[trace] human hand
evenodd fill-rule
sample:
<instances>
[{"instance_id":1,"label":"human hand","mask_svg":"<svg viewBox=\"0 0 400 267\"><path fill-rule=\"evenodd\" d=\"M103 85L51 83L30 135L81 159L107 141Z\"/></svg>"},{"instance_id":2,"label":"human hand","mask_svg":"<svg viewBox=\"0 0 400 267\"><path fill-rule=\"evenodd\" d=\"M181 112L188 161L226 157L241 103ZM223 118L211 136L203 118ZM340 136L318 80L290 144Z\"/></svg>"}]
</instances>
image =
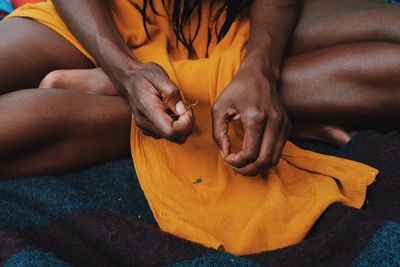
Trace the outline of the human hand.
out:
<instances>
[{"instance_id":1,"label":"human hand","mask_svg":"<svg viewBox=\"0 0 400 267\"><path fill-rule=\"evenodd\" d=\"M213 106L212 112L213 128L213 138L222 152L225 159L238 174L250 176L254 176L262 173L278 163L290 129L290 122L278 95L275 84L275 79L271 78L274 75L265 75L263 72L245 68L240 70L230 84L219 97ZM241 151L232 154L230 139L228 133L229 123L239 119L244 130L244 137Z\"/></svg>"},{"instance_id":2,"label":"human hand","mask_svg":"<svg viewBox=\"0 0 400 267\"><path fill-rule=\"evenodd\" d=\"M126 78L119 82L124 88L132 110L133 111L136 124L142 131L146 135L151 136L157 139L163 138L179 144L184 143L192 132L194 125L194 115L192 110L186 106L182 99L179 89L169 78L160 65L153 63L145 63L136 68L130 75L125 75Z\"/></svg>"}]
</instances>

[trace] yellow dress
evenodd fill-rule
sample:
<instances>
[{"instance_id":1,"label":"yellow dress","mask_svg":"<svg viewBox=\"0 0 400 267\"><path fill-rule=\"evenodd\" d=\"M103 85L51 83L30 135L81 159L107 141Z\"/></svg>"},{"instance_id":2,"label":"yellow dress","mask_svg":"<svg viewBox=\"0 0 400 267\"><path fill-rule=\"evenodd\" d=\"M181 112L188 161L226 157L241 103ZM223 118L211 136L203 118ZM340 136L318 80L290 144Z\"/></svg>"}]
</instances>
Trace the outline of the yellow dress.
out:
<instances>
[{"instance_id":1,"label":"yellow dress","mask_svg":"<svg viewBox=\"0 0 400 267\"><path fill-rule=\"evenodd\" d=\"M302 240L326 208L336 201L359 209L363 204L367 187L375 178L377 170L359 163L303 150L288 142L278 165L270 170L265 177L238 177L224 162L211 136L210 107L235 75L245 54L249 31L249 20L246 15L238 18L222 41L218 43L213 33L211 44L207 49L208 28L212 23L216 11L210 9L210 1L204 1L200 31L194 44L196 59L187 60L187 52L181 45L177 49L171 25L159 1L155 1L156 9L164 16L159 16L149 13L151 41L147 38L142 23L142 15L132 2L142 6L141 0L112 0L112 11L116 25L133 54L142 62L156 62L164 68L170 77L179 87L189 102L199 101L194 108L196 123L194 132L185 145L179 145L163 140L156 140L145 136L133 123L131 133L132 154L140 183L160 228L164 231L206 246L240 255L275 249L294 244ZM49 27L63 36L88 57L93 60L89 54L68 30L57 14L52 3L48 2L39 4L27 5L15 11L9 17L26 17L31 18ZM194 16L188 31L195 28L197 20ZM239 141L239 134L233 131L230 137Z\"/></svg>"}]
</instances>

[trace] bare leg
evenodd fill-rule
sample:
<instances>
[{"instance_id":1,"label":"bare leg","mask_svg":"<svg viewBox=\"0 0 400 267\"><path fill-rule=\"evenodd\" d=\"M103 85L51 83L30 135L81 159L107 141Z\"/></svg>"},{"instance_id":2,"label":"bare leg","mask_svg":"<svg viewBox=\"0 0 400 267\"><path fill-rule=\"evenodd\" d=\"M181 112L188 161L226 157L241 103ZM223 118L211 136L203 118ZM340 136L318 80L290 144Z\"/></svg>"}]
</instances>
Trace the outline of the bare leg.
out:
<instances>
[{"instance_id":1,"label":"bare leg","mask_svg":"<svg viewBox=\"0 0 400 267\"><path fill-rule=\"evenodd\" d=\"M0 63L0 95L10 91L27 88L37 88L43 77L53 70L60 69L78 69L93 68L92 63L64 38L48 28L36 22L29 19L19 18L12 18L0 21L0 54L1 58Z\"/></svg>"},{"instance_id":2,"label":"bare leg","mask_svg":"<svg viewBox=\"0 0 400 267\"><path fill-rule=\"evenodd\" d=\"M353 20L353 25L351 25L351 16L342 16L342 18L350 19L343 25L350 25L344 28L354 32L349 35L341 30L337 32L335 27L324 29L326 34L330 30L335 30L335 35L328 34L329 37L334 36L332 40L328 42L322 42L323 38L309 38L315 31L317 24L306 20L308 18L312 18L313 13L317 11L321 12L325 10L331 12L331 5L335 3L332 1L325 1L330 5L313 7L311 4L318 3L315 1L307 1L304 7L304 11L298 27L296 31L292 48L293 56L287 59L285 65L281 90L283 99L290 113L295 121L317 121L328 119L339 122L344 118L349 119L349 123L354 122L351 118L355 109L350 109L343 113L337 113L340 109L344 97L350 96L354 99L364 99L363 96L370 94L370 91L361 90L364 84L369 84L368 81L364 81L362 77L370 77L370 72L366 74L361 71L355 78L348 76L342 82L342 88L346 88L350 90L347 95L342 93L336 98L325 98L330 101L332 108L325 112L325 106L319 106L315 109L310 108L310 101L304 103L304 96L314 101L312 104L318 105L321 97L326 93L334 93L338 86L334 86L328 87L326 83L334 84L341 81L342 77L336 76L342 67L343 60L345 52L347 48L335 47L339 44L347 44L350 46L355 43L365 42L390 41L395 42L396 33L392 31L387 30L390 34L383 35L378 38L374 35L371 39L371 32L367 32L370 28L365 29L357 34L353 31L358 29L354 24L358 21ZM73 136L86 136L86 140L98 133L98 123L89 129L91 133L86 135L80 134L76 135L72 134L67 136L68 142L68 147L62 147L56 146L46 143L48 139L44 140L45 144L36 149L29 149L31 155L16 156L14 161L8 160L7 166L1 167L8 176L19 176L27 174L20 171L21 166L32 165L32 169L26 169L31 173L42 173L66 170L62 167L67 166L66 168L75 168L90 163L98 162L105 159L95 157L100 154L105 139L98 140L91 145L91 148L95 148L96 155L92 155L83 153L84 157L77 160L71 160L67 158L82 152L80 145L72 145L77 140L73 140ZM46 122L52 122L59 126L60 132L54 131L56 143L60 144L58 133L67 132L72 129L79 130L82 124L76 126L72 124L59 125L61 113L59 116L47 118ZM326 65L331 66L328 75L319 75L319 79L315 81L315 73L320 71L321 67ZM359 58L354 58L353 64L358 68L357 62L364 62L363 55L369 54L360 50L364 48L360 48ZM364 105L366 108L365 113L359 113L359 115L371 114L376 111L374 105L373 108ZM385 32L384 27L390 27L390 24L381 22L376 25L382 26L381 32ZM390 13L387 8L382 6L382 12L380 12L380 16ZM57 161L53 160L49 160L49 155L57 155L60 159ZM122 129L129 119L126 118L121 120L120 127ZM393 73L380 72L384 74L385 78L394 76ZM126 117L129 112L125 110L125 113L121 111L120 118ZM386 47L384 52L393 55L390 51L392 47ZM121 146L126 149L128 140L122 138L124 145ZM368 1L355 1L348 0L355 4L365 3ZM41 111L50 116L55 110L50 111ZM350 107L355 103L347 101L345 106ZM116 121L112 115L109 108L107 115L113 117L112 121ZM68 104L72 107L77 99L75 99ZM106 113L98 112L100 119ZM386 97L384 100L385 105L388 99L386 90L385 93ZM339 49L333 55L331 49ZM389 113L380 111L382 112L377 114L387 115ZM376 51L376 57L380 58L379 51ZM397 45L392 45L393 49L397 51ZM71 67L61 66L59 68L68 69ZM366 124L371 119L366 116ZM40 139L41 134L40 131L36 138ZM83 144L82 139L75 144ZM61 157L66 157L65 161L65 165L56 165L59 164L64 164L64 159ZM119 152L124 151L116 149L114 152ZM390 46L390 44L380 44L384 46ZM56 101L56 99L49 98L48 100ZM335 114L344 115L343 117L338 116ZM378 8L377 3L373 8ZM358 37L353 39L348 36ZM376 87L380 87L379 81ZM13 148L7 151L15 151ZM64 151L68 151L67 155L65 155ZM368 48L373 50L377 47ZM296 109L302 111L297 113ZM42 165L37 163L43 161ZM13 102L9 98L7 101ZM43 154L45 150L48 154ZM342 4L345 2L337 1ZM310 91L309 88L315 88ZM66 92L62 89L60 92ZM85 108L80 105L79 108ZM339 14L335 14L340 18ZM98 97L93 95L90 97ZM45 127L42 129L49 129ZM45 74L50 71L46 71ZM54 124L50 123L50 126ZM15 132L14 130L9 132ZM117 155L118 153L112 154Z\"/></svg>"},{"instance_id":3,"label":"bare leg","mask_svg":"<svg viewBox=\"0 0 400 267\"><path fill-rule=\"evenodd\" d=\"M357 43L333 46L289 57L285 62L280 89L282 99L292 120L295 124L293 136L316 139L338 145L345 143L351 138L351 131L344 131L343 128L354 128L379 127L383 125L391 125L393 120L400 119L400 75L395 75L400 68L400 45L395 44L370 42L371 43ZM53 72L44 84L48 87L66 87L91 91L90 87L100 94L112 94L115 90L108 79L103 79L104 75L100 69L94 70L68 70ZM105 86L93 87L92 82L104 81ZM101 87L107 88L101 91Z\"/></svg>"},{"instance_id":4,"label":"bare leg","mask_svg":"<svg viewBox=\"0 0 400 267\"><path fill-rule=\"evenodd\" d=\"M35 88L48 73L58 69L84 69L94 67L80 52L61 36L46 27L28 19L14 18L0 22L0 126L0 178L6 178L57 173L86 166L123 155L129 151L129 131L131 115L127 103L122 98L114 97L108 97L65 90L19 90L26 88Z\"/></svg>"},{"instance_id":5,"label":"bare leg","mask_svg":"<svg viewBox=\"0 0 400 267\"><path fill-rule=\"evenodd\" d=\"M400 5L394 5L379 3L374 0L303 0L302 9L297 26L294 32L291 48L292 54L301 54L319 49L342 44L347 44L367 42L374 42L395 43L400 44Z\"/></svg>"},{"instance_id":6,"label":"bare leg","mask_svg":"<svg viewBox=\"0 0 400 267\"><path fill-rule=\"evenodd\" d=\"M324 122L363 127L379 126L390 123L400 118L400 75L398 75L400 68L400 45L385 43L356 43L358 44L339 45L291 57L286 59L281 86L281 96L292 119L296 121L324 123Z\"/></svg>"},{"instance_id":7,"label":"bare leg","mask_svg":"<svg viewBox=\"0 0 400 267\"><path fill-rule=\"evenodd\" d=\"M59 89L42 90L32 89L10 93L0 97L0 114L7 114L7 116L0 116L1 129L0 134L0 178L11 178L47 174L56 174L84 167L129 154L130 130L131 115L128 103L123 98L83 93L71 90Z\"/></svg>"},{"instance_id":8,"label":"bare leg","mask_svg":"<svg viewBox=\"0 0 400 267\"><path fill-rule=\"evenodd\" d=\"M318 139L324 136L331 140L335 136L341 140L332 141L342 143L349 139L335 127L317 126L322 123L326 123L354 127L378 127L382 124L391 125L393 120L399 118L400 110L397 106L399 102L400 80L398 75L400 54L400 5L381 4L374 1L362 0L306 0L295 32L291 48L291 54L287 57L284 67L281 88L282 98L295 125L295 129L301 128L300 135L313 136Z\"/></svg>"},{"instance_id":9,"label":"bare leg","mask_svg":"<svg viewBox=\"0 0 400 267\"><path fill-rule=\"evenodd\" d=\"M39 87L44 89L53 88L57 88L72 89L78 91L89 93L92 93L110 96L119 96L121 95L111 82L107 76L102 70L101 68L96 68L94 69L84 69L62 70L56 70L49 73L41 82Z\"/></svg>"}]
</instances>

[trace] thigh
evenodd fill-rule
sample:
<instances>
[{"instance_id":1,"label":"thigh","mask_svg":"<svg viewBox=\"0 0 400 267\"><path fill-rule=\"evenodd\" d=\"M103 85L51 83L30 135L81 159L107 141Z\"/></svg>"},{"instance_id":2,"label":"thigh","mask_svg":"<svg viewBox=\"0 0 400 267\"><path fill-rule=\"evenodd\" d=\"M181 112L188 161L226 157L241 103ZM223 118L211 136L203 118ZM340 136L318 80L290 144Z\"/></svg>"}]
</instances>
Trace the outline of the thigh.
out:
<instances>
[{"instance_id":1,"label":"thigh","mask_svg":"<svg viewBox=\"0 0 400 267\"><path fill-rule=\"evenodd\" d=\"M394 5L379 3L374 0L304 0L300 16L292 39L291 50L292 54L299 54L326 47L342 44L361 42L381 42L400 43L400 5Z\"/></svg>"},{"instance_id":2,"label":"thigh","mask_svg":"<svg viewBox=\"0 0 400 267\"><path fill-rule=\"evenodd\" d=\"M19 89L38 87L40 81L45 75L53 70L60 69L88 68L93 67L91 62L76 49L76 48L60 35L43 25L30 19L20 18L11 18L0 21L0 94Z\"/></svg>"},{"instance_id":3,"label":"thigh","mask_svg":"<svg viewBox=\"0 0 400 267\"><path fill-rule=\"evenodd\" d=\"M7 116L0 116L0 123L2 127L0 133L0 178L6 177L11 178L38 175L55 174L78 169L123 156L129 155L130 147L130 132L131 114L128 102L123 97L112 97L78 92L73 90L57 89L30 89L28 90L21 90L0 96L0 114L7 114Z\"/></svg>"},{"instance_id":4,"label":"thigh","mask_svg":"<svg viewBox=\"0 0 400 267\"><path fill-rule=\"evenodd\" d=\"M400 45L389 43L366 42L332 46L293 56L289 56L284 62L279 90L282 102L285 106L290 118L294 121L311 122L315 123L347 125L353 127L379 127L383 125L398 129L398 125L394 124L400 117L400 78L398 74L400 67Z\"/></svg>"}]
</instances>

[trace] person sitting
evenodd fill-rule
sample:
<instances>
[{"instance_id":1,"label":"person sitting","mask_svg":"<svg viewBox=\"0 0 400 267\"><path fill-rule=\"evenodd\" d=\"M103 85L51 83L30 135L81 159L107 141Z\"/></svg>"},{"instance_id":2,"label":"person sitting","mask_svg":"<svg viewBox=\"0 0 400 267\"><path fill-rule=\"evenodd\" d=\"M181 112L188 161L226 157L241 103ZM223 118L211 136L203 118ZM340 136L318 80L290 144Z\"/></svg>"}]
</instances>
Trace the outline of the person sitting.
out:
<instances>
[{"instance_id":1,"label":"person sitting","mask_svg":"<svg viewBox=\"0 0 400 267\"><path fill-rule=\"evenodd\" d=\"M0 175L10 178L70 171L125 155L131 150L142 187L161 229L179 236L215 248L223 248L235 254L254 253L292 244L302 239L323 211L332 203L339 202L360 208L365 198L366 186L372 182L377 171L365 165L302 150L287 141L291 122L295 125L291 135L315 138L340 145L351 139L351 129L389 124L399 116L398 64L399 60L398 6L393 7L365 0L325 1L308 0L303 2L286 0L222 1L83 1L55 0L19 8L0 24L1 75L0 120Z\"/></svg>"}]
</instances>

